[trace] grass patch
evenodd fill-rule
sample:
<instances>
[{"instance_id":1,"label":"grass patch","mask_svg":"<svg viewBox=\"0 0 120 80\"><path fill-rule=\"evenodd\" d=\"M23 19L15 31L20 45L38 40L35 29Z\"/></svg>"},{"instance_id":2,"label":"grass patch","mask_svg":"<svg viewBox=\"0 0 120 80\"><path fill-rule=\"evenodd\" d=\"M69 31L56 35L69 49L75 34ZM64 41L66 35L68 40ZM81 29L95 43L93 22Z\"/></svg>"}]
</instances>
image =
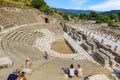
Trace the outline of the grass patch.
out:
<instances>
[{"instance_id":1,"label":"grass patch","mask_svg":"<svg viewBox=\"0 0 120 80\"><path fill-rule=\"evenodd\" d=\"M3 69L5 67L1 66L0 65L0 69Z\"/></svg>"},{"instance_id":2,"label":"grass patch","mask_svg":"<svg viewBox=\"0 0 120 80\"><path fill-rule=\"evenodd\" d=\"M25 5L25 4L21 2L17 2L12 0L3 0L4 2L9 3L17 4L21 5Z\"/></svg>"}]
</instances>

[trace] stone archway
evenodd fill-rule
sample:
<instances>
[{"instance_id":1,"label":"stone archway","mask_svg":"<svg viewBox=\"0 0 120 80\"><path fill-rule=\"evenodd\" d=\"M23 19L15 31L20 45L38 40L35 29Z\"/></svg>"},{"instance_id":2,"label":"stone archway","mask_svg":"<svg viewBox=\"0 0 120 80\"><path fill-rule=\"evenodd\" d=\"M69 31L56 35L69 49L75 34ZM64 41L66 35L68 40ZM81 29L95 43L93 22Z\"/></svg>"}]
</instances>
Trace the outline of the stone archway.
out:
<instances>
[{"instance_id":1,"label":"stone archway","mask_svg":"<svg viewBox=\"0 0 120 80\"><path fill-rule=\"evenodd\" d=\"M49 23L49 19L47 18L45 18L45 23Z\"/></svg>"}]
</instances>

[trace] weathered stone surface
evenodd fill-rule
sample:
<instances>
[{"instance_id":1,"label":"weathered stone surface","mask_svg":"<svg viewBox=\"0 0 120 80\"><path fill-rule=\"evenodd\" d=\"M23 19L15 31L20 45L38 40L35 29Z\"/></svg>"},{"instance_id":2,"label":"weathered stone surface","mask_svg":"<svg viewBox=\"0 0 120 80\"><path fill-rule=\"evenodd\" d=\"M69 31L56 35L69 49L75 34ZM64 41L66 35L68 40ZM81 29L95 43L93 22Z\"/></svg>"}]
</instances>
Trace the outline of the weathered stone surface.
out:
<instances>
[{"instance_id":1,"label":"weathered stone surface","mask_svg":"<svg viewBox=\"0 0 120 80\"><path fill-rule=\"evenodd\" d=\"M109 59L106 55L101 52L97 50L96 54L95 52L94 54L97 61L101 64L105 66L109 66Z\"/></svg>"},{"instance_id":2,"label":"weathered stone surface","mask_svg":"<svg viewBox=\"0 0 120 80\"><path fill-rule=\"evenodd\" d=\"M95 75L88 77L88 80L109 80L106 75L102 74L103 75L99 74L97 75Z\"/></svg>"},{"instance_id":3,"label":"weathered stone surface","mask_svg":"<svg viewBox=\"0 0 120 80\"><path fill-rule=\"evenodd\" d=\"M13 64L12 60L8 57L1 57L0 60L0 66L4 67L8 67L13 65Z\"/></svg>"},{"instance_id":4,"label":"weathered stone surface","mask_svg":"<svg viewBox=\"0 0 120 80\"><path fill-rule=\"evenodd\" d=\"M95 42L88 40L86 40L86 43L90 46L92 47L92 51L95 52L96 52L97 48L97 44L96 46Z\"/></svg>"},{"instance_id":5,"label":"weathered stone surface","mask_svg":"<svg viewBox=\"0 0 120 80\"><path fill-rule=\"evenodd\" d=\"M109 57L109 60L114 60L115 56L111 55L113 54L109 52L110 51L105 50L102 48L100 48L99 51L100 51L104 54Z\"/></svg>"},{"instance_id":6,"label":"weathered stone surface","mask_svg":"<svg viewBox=\"0 0 120 80\"><path fill-rule=\"evenodd\" d=\"M83 44L81 46L90 53L92 52L92 47L85 43L81 43Z\"/></svg>"},{"instance_id":7,"label":"weathered stone surface","mask_svg":"<svg viewBox=\"0 0 120 80\"><path fill-rule=\"evenodd\" d=\"M99 51L106 55L109 59L109 63L112 67L113 66L115 65L115 61L113 60L115 60L115 56L113 55L112 54L112 53L102 48L100 48Z\"/></svg>"}]
</instances>

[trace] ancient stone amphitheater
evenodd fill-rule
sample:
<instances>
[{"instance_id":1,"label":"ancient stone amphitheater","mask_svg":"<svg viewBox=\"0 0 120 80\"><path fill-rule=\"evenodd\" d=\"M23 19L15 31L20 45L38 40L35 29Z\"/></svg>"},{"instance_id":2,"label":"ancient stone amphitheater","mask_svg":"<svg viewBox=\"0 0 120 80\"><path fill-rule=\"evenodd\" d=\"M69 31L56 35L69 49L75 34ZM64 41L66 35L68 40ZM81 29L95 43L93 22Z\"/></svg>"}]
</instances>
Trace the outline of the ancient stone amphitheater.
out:
<instances>
[{"instance_id":1,"label":"ancient stone amphitheater","mask_svg":"<svg viewBox=\"0 0 120 80\"><path fill-rule=\"evenodd\" d=\"M71 38L68 34L63 31L63 26L61 26L59 21L53 16L48 16L42 13L35 9L29 8L10 6L5 6L0 8L0 61L1 59L0 64L3 64L4 68L1 67L0 72L0 80L6 80L9 73L11 73L14 68L18 68L22 71L25 67L25 62L26 58L31 58L32 60L32 64L29 68L32 70L31 74L26 74L26 77L30 80L65 80L64 78L64 74L65 74L62 68L68 68L70 64L74 64L76 69L77 65L78 64L82 64L81 65L83 69L83 77L81 78L74 77L72 80L84 80L84 78L91 75L102 74L106 75L109 79L110 80L116 80L113 74L112 75L112 70L107 67L104 67L97 63L82 47L80 47L78 43ZM43 58L45 50L48 54L50 59L46 60L44 57ZM61 41L66 43L62 44L64 43L59 43L57 46L53 47L53 45ZM50 23L45 23L45 18L48 18L49 22ZM69 53L67 50L67 48L71 50ZM8 65L6 65L7 61L8 59ZM5 60L1 58L6 58L6 60ZM68 45L65 47L63 46ZM63 45L62 47L60 46ZM73 50L70 49L72 48Z\"/></svg>"}]
</instances>

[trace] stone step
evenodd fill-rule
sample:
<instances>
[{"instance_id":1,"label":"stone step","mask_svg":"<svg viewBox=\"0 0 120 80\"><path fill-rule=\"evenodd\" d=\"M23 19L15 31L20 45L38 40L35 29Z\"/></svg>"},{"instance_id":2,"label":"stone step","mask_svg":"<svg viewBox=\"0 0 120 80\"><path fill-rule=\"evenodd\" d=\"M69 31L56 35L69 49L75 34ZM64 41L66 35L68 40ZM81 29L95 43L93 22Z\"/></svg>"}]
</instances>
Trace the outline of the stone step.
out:
<instances>
[{"instance_id":1,"label":"stone step","mask_svg":"<svg viewBox=\"0 0 120 80\"><path fill-rule=\"evenodd\" d=\"M16 42L18 42L22 35L23 37L24 33L22 32L13 40Z\"/></svg>"},{"instance_id":2,"label":"stone step","mask_svg":"<svg viewBox=\"0 0 120 80\"><path fill-rule=\"evenodd\" d=\"M21 32L16 32L18 33L14 34L13 38L12 36L10 40L12 42L14 42L15 39L21 34L23 34Z\"/></svg>"}]
</instances>

